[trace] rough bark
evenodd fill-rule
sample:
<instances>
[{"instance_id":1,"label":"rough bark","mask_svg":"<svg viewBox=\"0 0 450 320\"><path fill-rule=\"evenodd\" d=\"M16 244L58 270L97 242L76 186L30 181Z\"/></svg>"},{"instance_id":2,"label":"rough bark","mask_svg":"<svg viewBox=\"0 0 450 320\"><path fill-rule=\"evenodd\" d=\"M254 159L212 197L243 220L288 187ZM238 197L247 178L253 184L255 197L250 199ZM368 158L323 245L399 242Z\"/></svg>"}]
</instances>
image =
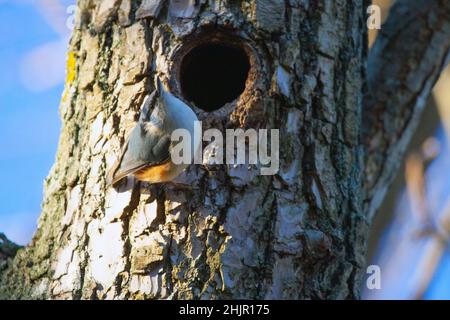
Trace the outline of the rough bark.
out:
<instances>
[{"instance_id":1,"label":"rough bark","mask_svg":"<svg viewBox=\"0 0 450 320\"><path fill-rule=\"evenodd\" d=\"M333 298L358 298L370 221L364 209L363 174L364 156L360 137L367 48L365 26L366 3L359 1L256 0L250 1L104 1L80 0L78 22L70 43L67 82L60 109L63 123L57 160L45 184L43 210L33 242L17 254L11 267L1 276L0 293L7 298L104 299L198 298L271 298L280 299ZM151 186L131 180L122 190L106 189L105 176L137 118L142 100L152 89L155 73L168 80L172 91L180 96L177 68L180 57L199 41L210 40L212 34L217 41L231 41L247 49L252 65L245 91L237 101L209 114L195 108L206 127L231 128L280 128L280 172L273 176L259 176L257 167L195 164L182 176L184 186L168 184Z\"/></svg>"}]
</instances>

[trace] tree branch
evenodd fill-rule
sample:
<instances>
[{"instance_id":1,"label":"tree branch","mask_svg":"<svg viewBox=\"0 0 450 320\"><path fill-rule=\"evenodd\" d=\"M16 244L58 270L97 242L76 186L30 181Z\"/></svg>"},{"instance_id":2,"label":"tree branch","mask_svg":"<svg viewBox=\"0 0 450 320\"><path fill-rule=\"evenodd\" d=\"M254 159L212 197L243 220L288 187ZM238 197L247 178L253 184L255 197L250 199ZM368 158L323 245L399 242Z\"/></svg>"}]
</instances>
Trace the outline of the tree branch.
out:
<instances>
[{"instance_id":1,"label":"tree branch","mask_svg":"<svg viewBox=\"0 0 450 320\"><path fill-rule=\"evenodd\" d=\"M367 69L368 91L363 112L363 140L365 151L365 172L364 190L366 195L365 202L365 211L371 219L381 203L397 171L408 144L417 124L428 97L442 70L448 62L450 46L450 0L399 0L394 5L386 22L383 26L369 56Z\"/></svg>"},{"instance_id":2,"label":"tree branch","mask_svg":"<svg viewBox=\"0 0 450 320\"><path fill-rule=\"evenodd\" d=\"M0 272L1 272L5 265L8 259L10 259L14 257L17 251L20 247L7 239L5 235L2 233L0 233Z\"/></svg>"}]
</instances>

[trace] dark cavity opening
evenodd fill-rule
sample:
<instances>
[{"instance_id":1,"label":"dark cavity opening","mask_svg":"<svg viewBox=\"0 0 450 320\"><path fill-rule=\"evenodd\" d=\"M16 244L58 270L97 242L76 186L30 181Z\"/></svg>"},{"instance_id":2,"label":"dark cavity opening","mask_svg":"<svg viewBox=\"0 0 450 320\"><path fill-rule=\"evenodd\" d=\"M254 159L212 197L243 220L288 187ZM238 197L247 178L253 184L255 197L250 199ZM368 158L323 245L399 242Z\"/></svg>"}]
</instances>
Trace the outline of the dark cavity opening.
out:
<instances>
[{"instance_id":1,"label":"dark cavity opening","mask_svg":"<svg viewBox=\"0 0 450 320\"><path fill-rule=\"evenodd\" d=\"M236 100L244 90L250 67L249 59L244 49L237 47L228 46L223 44L203 44L191 50L183 59L180 70L180 82L181 90L186 100L192 102L198 107L206 111L213 111L219 109L227 103Z\"/></svg>"}]
</instances>

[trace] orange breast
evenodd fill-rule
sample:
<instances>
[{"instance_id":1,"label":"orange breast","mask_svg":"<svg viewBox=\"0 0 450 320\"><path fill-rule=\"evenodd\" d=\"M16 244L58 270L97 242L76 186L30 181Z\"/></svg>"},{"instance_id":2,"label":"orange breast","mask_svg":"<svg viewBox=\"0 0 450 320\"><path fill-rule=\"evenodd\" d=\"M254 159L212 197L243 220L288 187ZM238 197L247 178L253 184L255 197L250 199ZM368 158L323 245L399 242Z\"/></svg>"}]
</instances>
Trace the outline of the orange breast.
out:
<instances>
[{"instance_id":1,"label":"orange breast","mask_svg":"<svg viewBox=\"0 0 450 320\"><path fill-rule=\"evenodd\" d=\"M139 171L134 174L137 179L143 181L153 183L165 182L173 180L185 168L181 168L175 165L170 160L164 163L146 168Z\"/></svg>"}]
</instances>

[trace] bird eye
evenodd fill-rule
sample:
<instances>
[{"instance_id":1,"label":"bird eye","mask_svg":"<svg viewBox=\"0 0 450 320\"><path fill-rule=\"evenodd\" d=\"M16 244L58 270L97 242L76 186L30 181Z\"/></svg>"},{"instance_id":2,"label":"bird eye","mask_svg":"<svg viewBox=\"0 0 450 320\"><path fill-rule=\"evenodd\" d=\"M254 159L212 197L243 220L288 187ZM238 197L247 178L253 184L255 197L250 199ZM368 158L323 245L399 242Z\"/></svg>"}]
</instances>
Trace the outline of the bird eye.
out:
<instances>
[{"instance_id":1,"label":"bird eye","mask_svg":"<svg viewBox=\"0 0 450 320\"><path fill-rule=\"evenodd\" d=\"M181 62L180 73L180 85L182 93L185 99L195 104L197 107L209 112L219 109L227 103L231 102L238 98L245 89L246 81L249 73L250 67L249 57L243 48L219 43L205 43L194 48L186 54Z\"/></svg>"}]
</instances>

